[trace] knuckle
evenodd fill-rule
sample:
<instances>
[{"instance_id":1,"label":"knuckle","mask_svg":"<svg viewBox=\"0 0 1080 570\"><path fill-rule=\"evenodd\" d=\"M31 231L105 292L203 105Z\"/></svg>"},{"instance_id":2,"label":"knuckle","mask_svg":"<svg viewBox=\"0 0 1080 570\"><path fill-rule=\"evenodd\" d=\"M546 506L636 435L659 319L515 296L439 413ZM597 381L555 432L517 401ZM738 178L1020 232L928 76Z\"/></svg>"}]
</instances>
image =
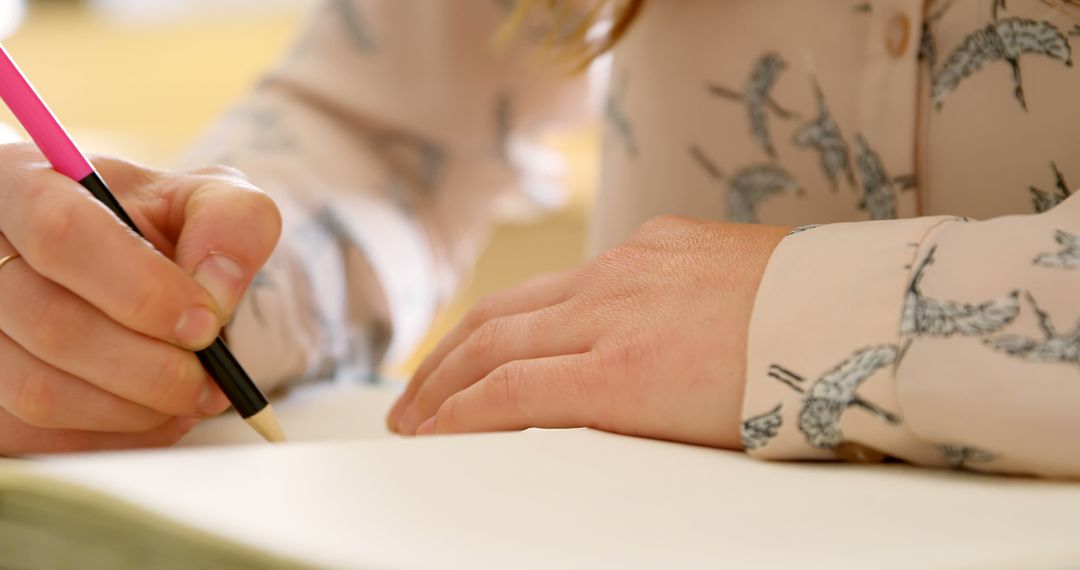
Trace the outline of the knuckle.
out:
<instances>
[{"instance_id":1,"label":"knuckle","mask_svg":"<svg viewBox=\"0 0 1080 570\"><path fill-rule=\"evenodd\" d=\"M111 173L123 173L124 175L137 177L141 179L159 174L160 172L141 164L136 163L121 157L113 155L99 154L94 154L87 157L98 170L105 170Z\"/></svg>"},{"instance_id":2,"label":"knuckle","mask_svg":"<svg viewBox=\"0 0 1080 570\"><path fill-rule=\"evenodd\" d=\"M547 330L553 327L564 327L576 325L586 321L590 306L576 296L570 298L563 302L546 307L537 312L534 318L525 320L524 324L530 334Z\"/></svg>"},{"instance_id":3,"label":"knuckle","mask_svg":"<svg viewBox=\"0 0 1080 570\"><path fill-rule=\"evenodd\" d=\"M22 162L24 164L29 161L39 161L43 158L40 151L33 143L27 142L14 142L0 145L0 163L7 165L13 165Z\"/></svg>"},{"instance_id":4,"label":"knuckle","mask_svg":"<svg viewBox=\"0 0 1080 570\"><path fill-rule=\"evenodd\" d=\"M587 285L582 291L610 302L620 294L633 289L632 284L644 274L654 270L652 256L647 246L632 242L623 244L598 256L588 268L588 273L585 278Z\"/></svg>"},{"instance_id":5,"label":"knuckle","mask_svg":"<svg viewBox=\"0 0 1080 570\"><path fill-rule=\"evenodd\" d=\"M613 374L619 374L624 371L640 369L645 366L651 356L651 348L642 342L623 338L615 338L597 348L600 366L604 369L603 377L609 377Z\"/></svg>"},{"instance_id":6,"label":"knuckle","mask_svg":"<svg viewBox=\"0 0 1080 570\"><path fill-rule=\"evenodd\" d=\"M501 334L505 324L503 319L494 319L486 322L477 328L470 336L463 349L465 357L471 359L481 357L490 352L496 345Z\"/></svg>"},{"instance_id":7,"label":"knuckle","mask_svg":"<svg viewBox=\"0 0 1080 570\"><path fill-rule=\"evenodd\" d=\"M72 203L46 199L49 190L43 187L45 182L38 182L34 190L30 191L29 210L27 220L28 239L23 252L40 263L48 264L56 260L57 255L76 234L79 226L79 218Z\"/></svg>"},{"instance_id":8,"label":"knuckle","mask_svg":"<svg viewBox=\"0 0 1080 570\"><path fill-rule=\"evenodd\" d=\"M519 410L522 408L525 379L524 371L520 362L516 361L501 366L491 373L490 381L497 392L497 397L501 405L511 409Z\"/></svg>"},{"instance_id":9,"label":"knuckle","mask_svg":"<svg viewBox=\"0 0 1080 570\"><path fill-rule=\"evenodd\" d=\"M186 414L194 410L205 383L204 376L195 372L193 364L194 354L177 351L161 358L160 367L156 377L148 385L153 388L146 400L146 405L152 409L165 413Z\"/></svg>"},{"instance_id":10,"label":"knuckle","mask_svg":"<svg viewBox=\"0 0 1080 570\"><path fill-rule=\"evenodd\" d=\"M275 201L263 191L253 188L248 194L248 206L253 219L258 220L262 223L271 223L275 236L279 235L282 227L282 219L280 211Z\"/></svg>"}]
</instances>

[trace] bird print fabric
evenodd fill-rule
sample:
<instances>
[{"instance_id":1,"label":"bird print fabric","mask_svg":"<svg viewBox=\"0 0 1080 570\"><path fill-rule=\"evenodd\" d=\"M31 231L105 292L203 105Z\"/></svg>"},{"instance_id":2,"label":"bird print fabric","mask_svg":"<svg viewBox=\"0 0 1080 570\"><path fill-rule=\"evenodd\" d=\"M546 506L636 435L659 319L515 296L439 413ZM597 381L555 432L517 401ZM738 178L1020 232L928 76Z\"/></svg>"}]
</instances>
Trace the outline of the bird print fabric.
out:
<instances>
[{"instance_id":1,"label":"bird print fabric","mask_svg":"<svg viewBox=\"0 0 1080 570\"><path fill-rule=\"evenodd\" d=\"M353 46L359 52L365 54L372 54L378 51L379 47L373 36L362 7L356 2L352 0L331 0L330 4Z\"/></svg>"},{"instance_id":2,"label":"bird print fabric","mask_svg":"<svg viewBox=\"0 0 1080 570\"><path fill-rule=\"evenodd\" d=\"M819 84L815 81L813 87L819 114L815 120L804 125L795 133L793 140L795 146L815 149L818 153L822 168L832 187L836 190L842 177L852 187L855 183L854 174L851 165L849 148L827 106Z\"/></svg>"},{"instance_id":3,"label":"bird print fabric","mask_svg":"<svg viewBox=\"0 0 1080 570\"><path fill-rule=\"evenodd\" d=\"M605 104L604 111L605 118L616 141L619 141L628 155L633 156L637 154L637 143L633 128L624 108L624 97L628 87L628 77L624 74L613 84Z\"/></svg>"},{"instance_id":4,"label":"bird print fabric","mask_svg":"<svg viewBox=\"0 0 1080 570\"><path fill-rule=\"evenodd\" d=\"M869 145L861 134L855 137L856 159L862 191L862 198L859 203L859 208L867 211L873 220L894 219L897 215L897 202L896 193L898 189L907 189L911 184L909 177L892 178L886 171L881 158Z\"/></svg>"},{"instance_id":5,"label":"bird print fabric","mask_svg":"<svg viewBox=\"0 0 1080 570\"><path fill-rule=\"evenodd\" d=\"M1044 267L1066 269L1080 269L1080 233L1075 234L1061 230L1054 232L1054 239L1061 247L1060 251L1041 253L1034 258L1034 264Z\"/></svg>"},{"instance_id":6,"label":"bird print fabric","mask_svg":"<svg viewBox=\"0 0 1080 570\"><path fill-rule=\"evenodd\" d=\"M934 27L944 16L951 7L955 0L944 0L933 7L933 11L929 12L922 26L918 54L918 59L926 61L931 74L937 67L937 59L938 55L937 44L934 32Z\"/></svg>"},{"instance_id":7,"label":"bird print fabric","mask_svg":"<svg viewBox=\"0 0 1080 570\"><path fill-rule=\"evenodd\" d=\"M1036 213L1040 213L1048 211L1067 199L1072 193L1063 176L1056 164L1052 162L1051 165L1055 179L1055 192L1047 192L1033 186L1030 187L1034 208Z\"/></svg>"},{"instance_id":8,"label":"bird print fabric","mask_svg":"<svg viewBox=\"0 0 1080 570\"><path fill-rule=\"evenodd\" d=\"M1050 315L1039 307L1029 291L1025 296L1037 318L1043 337L1038 339L1020 335L1011 334L986 339L984 342L993 349L1024 360L1043 363L1061 363L1080 366L1080 319L1072 330L1060 334L1055 328Z\"/></svg>"},{"instance_id":9,"label":"bird print fabric","mask_svg":"<svg viewBox=\"0 0 1080 570\"><path fill-rule=\"evenodd\" d=\"M787 194L798 194L802 192L797 181L779 166L772 164L759 164L742 168L733 174L727 182L726 191L728 206L727 220L740 223L759 223L757 207L774 195ZM722 184L725 180L725 173L709 159L699 146L691 146L691 156L711 178Z\"/></svg>"},{"instance_id":10,"label":"bird print fabric","mask_svg":"<svg viewBox=\"0 0 1080 570\"><path fill-rule=\"evenodd\" d=\"M743 91L738 91L716 84L710 84L709 91L714 95L739 102L745 105L749 118L751 134L769 158L775 158L777 154L769 130L768 117L770 113L781 119L791 119L795 117L794 113L785 109L773 98L772 91L781 74L787 66L786 62L774 53L766 53L755 63L753 71Z\"/></svg>"},{"instance_id":11,"label":"bird print fabric","mask_svg":"<svg viewBox=\"0 0 1080 570\"><path fill-rule=\"evenodd\" d=\"M457 3L410 0L323 0L298 46L200 142L185 164L198 168L223 157L276 199L287 223L281 244L229 326L229 342L265 389L350 368L358 353L404 360L469 271L496 221L554 206L564 173L547 146L558 128L590 118L601 124L604 143L587 247L590 257L619 245L650 217L674 214L709 222L759 223L793 229L771 253L754 298L746 340L742 441L749 453L764 459L865 460L886 457L922 465L971 471L1080 477L1080 367L1077 363L1080 292L1080 201L1073 186L1080 170L1080 74L1071 50L1080 32L1080 3L1063 0L650 0L593 77L610 65L605 92L589 102L590 74L568 75L542 46L574 29L551 30L541 3L499 50L491 45L519 3L514 0Z\"/></svg>"},{"instance_id":12,"label":"bird print fabric","mask_svg":"<svg viewBox=\"0 0 1080 570\"><path fill-rule=\"evenodd\" d=\"M961 82L993 62L1002 62L1008 65L1012 74L1014 96L1022 108L1027 109L1021 71L1021 56L1040 56L1057 60L1068 67L1072 67L1071 48L1068 37L1051 23L1023 18L1007 18L999 20L996 16L999 4L994 0L994 20L981 29L970 34L961 45L944 60L939 68L933 69L932 98L936 106L941 107L947 95L959 86Z\"/></svg>"},{"instance_id":13,"label":"bird print fabric","mask_svg":"<svg viewBox=\"0 0 1080 570\"><path fill-rule=\"evenodd\" d=\"M770 366L769 376L787 385L804 396L803 405L798 418L799 429L811 445L818 448L835 448L846 440L839 426L842 415L850 408L857 407L891 424L898 424L902 420L895 414L884 410L860 397L856 392L859 386L877 371L894 363L898 353L897 347L887 345L862 348L824 374L807 387L805 378L777 364Z\"/></svg>"},{"instance_id":14,"label":"bird print fabric","mask_svg":"<svg viewBox=\"0 0 1080 570\"><path fill-rule=\"evenodd\" d=\"M921 287L921 283L929 266L933 265L936 247L931 248L916 269L905 298L901 322L900 333L906 336L919 336L923 335L947 337L953 335L977 335L999 331L1014 320L1019 312L1019 291L1013 291L1001 297L976 304L952 300L942 300L924 296Z\"/></svg>"},{"instance_id":15,"label":"bird print fabric","mask_svg":"<svg viewBox=\"0 0 1080 570\"><path fill-rule=\"evenodd\" d=\"M771 410L763 414L751 417L742 422L741 429L741 442L744 449L749 450L757 449L766 445L777 433L783 422L781 413L781 405L778 405Z\"/></svg>"},{"instance_id":16,"label":"bird print fabric","mask_svg":"<svg viewBox=\"0 0 1080 570\"><path fill-rule=\"evenodd\" d=\"M806 225L800 226L793 229L788 233L789 236L793 235L819 227L823 224L808 224Z\"/></svg>"},{"instance_id":17,"label":"bird print fabric","mask_svg":"<svg viewBox=\"0 0 1080 570\"><path fill-rule=\"evenodd\" d=\"M992 461L996 457L993 453L973 447L953 445L944 445L939 448L947 463L954 469L961 470L967 469L969 463L981 463Z\"/></svg>"}]
</instances>

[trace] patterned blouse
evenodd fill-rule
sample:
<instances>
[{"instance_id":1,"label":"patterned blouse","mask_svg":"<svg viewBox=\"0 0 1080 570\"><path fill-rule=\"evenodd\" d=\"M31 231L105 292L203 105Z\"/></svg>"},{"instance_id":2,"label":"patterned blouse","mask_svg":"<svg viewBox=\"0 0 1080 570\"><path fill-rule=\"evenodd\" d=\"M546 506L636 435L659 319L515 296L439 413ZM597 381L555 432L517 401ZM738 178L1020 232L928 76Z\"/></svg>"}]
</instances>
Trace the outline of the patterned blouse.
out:
<instances>
[{"instance_id":1,"label":"patterned blouse","mask_svg":"<svg viewBox=\"0 0 1080 570\"><path fill-rule=\"evenodd\" d=\"M287 220L283 242L243 303L229 334L238 353L265 387L369 366L387 354L403 354L421 337L437 307L473 262L493 219L529 206L556 204L560 164L538 141L547 129L588 116L593 106L606 120L603 178L590 236L593 253L614 246L644 220L661 214L798 226L773 253L758 294L750 331L743 445L763 458L879 460L885 456L923 465L1080 477L1080 203L1068 181L1080 179L1080 70L1073 66L1072 42L1080 35L1080 6L1046 0L710 0L650 1L610 61L610 83L604 102L590 106L585 78L568 78L537 53L548 32L542 21L527 24L512 47L496 51L490 42L514 1L328 0L316 12L294 49L251 95L213 129L189 159L192 163L225 162L239 167L277 199Z\"/></svg>"}]
</instances>

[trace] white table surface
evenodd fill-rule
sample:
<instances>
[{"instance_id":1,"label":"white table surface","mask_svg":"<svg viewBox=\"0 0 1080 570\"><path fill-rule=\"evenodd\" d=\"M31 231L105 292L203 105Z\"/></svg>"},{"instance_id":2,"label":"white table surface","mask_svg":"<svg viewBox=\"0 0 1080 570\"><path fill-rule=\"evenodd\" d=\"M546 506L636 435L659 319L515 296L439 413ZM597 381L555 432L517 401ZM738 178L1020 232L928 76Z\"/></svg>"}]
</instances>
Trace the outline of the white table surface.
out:
<instances>
[{"instance_id":1,"label":"white table surface","mask_svg":"<svg viewBox=\"0 0 1080 570\"><path fill-rule=\"evenodd\" d=\"M245 425L228 416L210 423L184 443L194 449L78 456L44 463L40 469L93 488L121 495L153 511L234 539L328 566L394 568L1080 568L1080 484L982 476L897 466L768 463L752 460L742 454L580 430L408 439L387 436L381 421L394 392L316 388L277 407L294 442L282 446L252 445ZM326 438L349 441L335 443L312 441ZM215 440L228 445L201 448Z\"/></svg>"}]
</instances>

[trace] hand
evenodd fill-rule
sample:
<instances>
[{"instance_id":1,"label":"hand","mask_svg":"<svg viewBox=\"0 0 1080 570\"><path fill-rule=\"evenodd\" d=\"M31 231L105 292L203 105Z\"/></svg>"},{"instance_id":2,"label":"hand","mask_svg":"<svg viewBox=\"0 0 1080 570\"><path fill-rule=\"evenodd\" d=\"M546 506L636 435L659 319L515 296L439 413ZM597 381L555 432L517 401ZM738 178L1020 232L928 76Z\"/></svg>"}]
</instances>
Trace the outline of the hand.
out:
<instances>
[{"instance_id":1,"label":"hand","mask_svg":"<svg viewBox=\"0 0 1080 570\"><path fill-rule=\"evenodd\" d=\"M628 241L577 270L542 277L484 300L450 333L421 366L387 419L391 429L403 434L422 434L550 428L590 427L613 432L727 448L739 448L739 420L745 372L746 338L754 297L771 252L786 233L786 228L697 222L678 218L659 218L642 225Z\"/></svg>"},{"instance_id":2,"label":"hand","mask_svg":"<svg viewBox=\"0 0 1080 570\"><path fill-rule=\"evenodd\" d=\"M115 159L94 160L96 167L148 240L140 239L78 184L53 171L38 152L28 145L3 145L0 154L0 258L16 252L23 256L0 268L0 455L171 445L201 418L221 413L229 404L190 351L208 347L231 314L251 279L272 251L280 230L280 218L272 201L232 170L212 169L184 174L167 174Z\"/></svg>"}]
</instances>

